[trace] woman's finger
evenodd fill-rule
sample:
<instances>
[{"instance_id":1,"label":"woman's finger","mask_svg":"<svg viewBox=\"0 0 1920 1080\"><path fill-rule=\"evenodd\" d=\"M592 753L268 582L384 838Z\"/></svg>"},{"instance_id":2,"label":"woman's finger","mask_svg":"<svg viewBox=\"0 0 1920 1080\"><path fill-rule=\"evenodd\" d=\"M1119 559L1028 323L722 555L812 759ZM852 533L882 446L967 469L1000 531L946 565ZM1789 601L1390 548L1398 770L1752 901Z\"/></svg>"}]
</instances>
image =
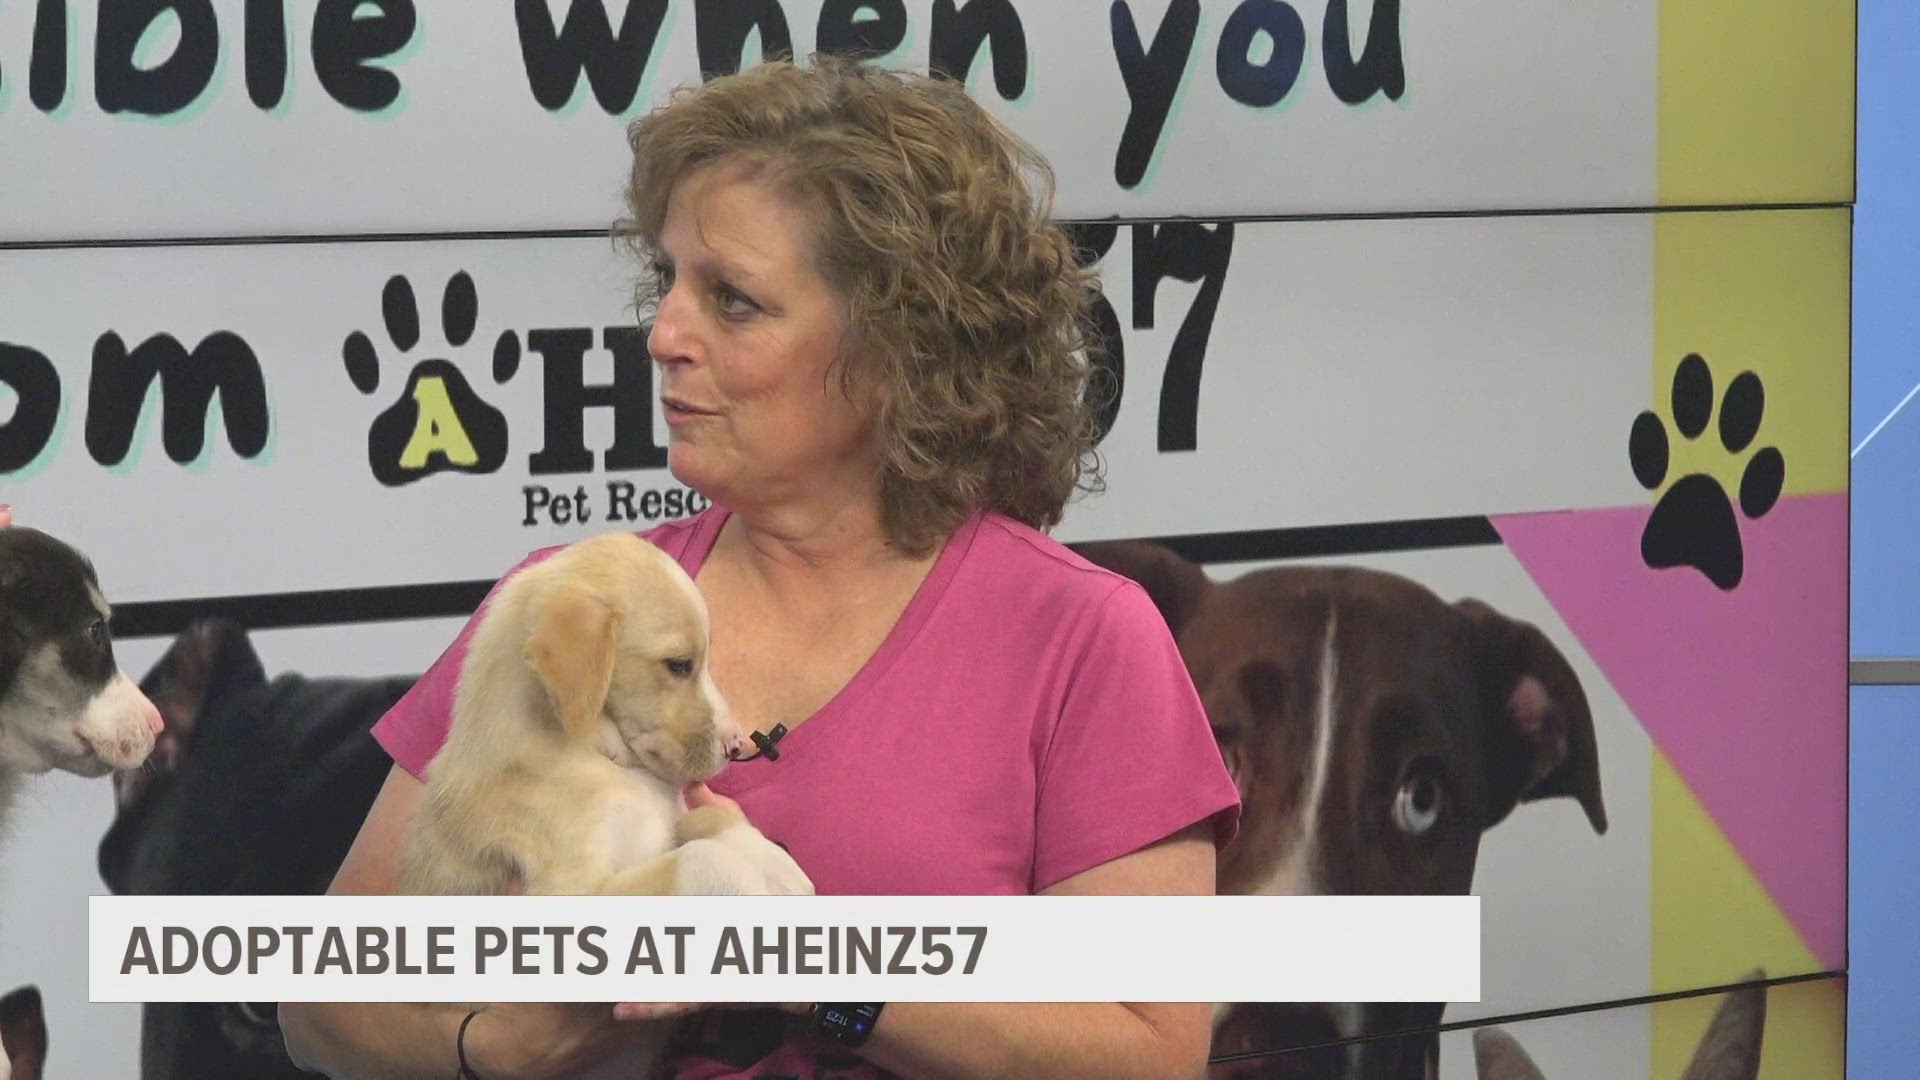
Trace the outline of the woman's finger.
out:
<instances>
[{"instance_id":1,"label":"woman's finger","mask_svg":"<svg viewBox=\"0 0 1920 1080\"><path fill-rule=\"evenodd\" d=\"M0 528L9 527L12 525L12 508L10 504L0 504Z\"/></svg>"},{"instance_id":2,"label":"woman's finger","mask_svg":"<svg viewBox=\"0 0 1920 1080\"><path fill-rule=\"evenodd\" d=\"M704 782L696 782L687 787L684 794L686 804L689 809L698 809L703 807L712 806L737 809L738 805L734 800L713 792Z\"/></svg>"}]
</instances>

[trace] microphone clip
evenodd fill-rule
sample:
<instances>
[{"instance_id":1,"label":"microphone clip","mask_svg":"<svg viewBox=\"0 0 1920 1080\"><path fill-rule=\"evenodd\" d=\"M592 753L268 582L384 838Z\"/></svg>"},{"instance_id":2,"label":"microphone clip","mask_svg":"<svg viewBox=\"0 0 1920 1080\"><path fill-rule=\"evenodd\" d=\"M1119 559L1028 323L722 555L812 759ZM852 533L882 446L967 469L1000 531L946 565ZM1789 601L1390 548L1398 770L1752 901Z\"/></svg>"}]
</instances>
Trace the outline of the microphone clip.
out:
<instances>
[{"instance_id":1,"label":"microphone clip","mask_svg":"<svg viewBox=\"0 0 1920 1080\"><path fill-rule=\"evenodd\" d=\"M750 736L760 753L769 759L777 761L780 756L775 744L789 731L784 724L778 723L768 732L753 731Z\"/></svg>"}]
</instances>

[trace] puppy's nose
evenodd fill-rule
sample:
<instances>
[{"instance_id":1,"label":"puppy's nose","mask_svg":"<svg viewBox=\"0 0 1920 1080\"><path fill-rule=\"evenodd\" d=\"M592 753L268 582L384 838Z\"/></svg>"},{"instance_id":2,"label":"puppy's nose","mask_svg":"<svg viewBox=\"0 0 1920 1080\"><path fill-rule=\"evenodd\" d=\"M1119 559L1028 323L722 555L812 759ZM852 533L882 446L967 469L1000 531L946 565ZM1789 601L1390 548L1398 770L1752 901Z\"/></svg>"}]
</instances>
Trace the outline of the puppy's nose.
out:
<instances>
[{"instance_id":1,"label":"puppy's nose","mask_svg":"<svg viewBox=\"0 0 1920 1080\"><path fill-rule=\"evenodd\" d=\"M730 727L722 732L722 745L728 758L732 760L738 759L746 753L751 745L750 739L737 727Z\"/></svg>"},{"instance_id":2,"label":"puppy's nose","mask_svg":"<svg viewBox=\"0 0 1920 1080\"><path fill-rule=\"evenodd\" d=\"M160 712L150 700L146 700L143 695L143 705L142 712L149 732L156 738L164 732L164 722Z\"/></svg>"}]
</instances>

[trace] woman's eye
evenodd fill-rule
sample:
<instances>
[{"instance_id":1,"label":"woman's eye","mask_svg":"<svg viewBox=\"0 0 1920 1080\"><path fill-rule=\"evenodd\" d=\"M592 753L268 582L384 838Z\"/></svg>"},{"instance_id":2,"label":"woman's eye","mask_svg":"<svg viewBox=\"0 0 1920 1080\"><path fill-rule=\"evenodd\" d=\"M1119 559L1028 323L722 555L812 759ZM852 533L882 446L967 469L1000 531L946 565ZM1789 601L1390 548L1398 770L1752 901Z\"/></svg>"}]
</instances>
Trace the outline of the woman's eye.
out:
<instances>
[{"instance_id":1,"label":"woman's eye","mask_svg":"<svg viewBox=\"0 0 1920 1080\"><path fill-rule=\"evenodd\" d=\"M670 673L679 678L685 678L690 676L693 670L693 661L689 658L676 657L666 659L664 663Z\"/></svg>"},{"instance_id":2,"label":"woman's eye","mask_svg":"<svg viewBox=\"0 0 1920 1080\"><path fill-rule=\"evenodd\" d=\"M1424 772L1415 772L1404 779L1396 791L1391 813L1394 825L1408 835L1417 837L1425 835L1436 825L1443 809L1443 789L1436 778Z\"/></svg>"},{"instance_id":3,"label":"woman's eye","mask_svg":"<svg viewBox=\"0 0 1920 1080\"><path fill-rule=\"evenodd\" d=\"M720 310L725 314L734 315L746 314L754 308L754 303L738 290L723 284L716 287L716 296Z\"/></svg>"},{"instance_id":4,"label":"woman's eye","mask_svg":"<svg viewBox=\"0 0 1920 1080\"><path fill-rule=\"evenodd\" d=\"M664 264L655 264L654 273L660 290L664 291L671 288L675 280L673 268Z\"/></svg>"}]
</instances>

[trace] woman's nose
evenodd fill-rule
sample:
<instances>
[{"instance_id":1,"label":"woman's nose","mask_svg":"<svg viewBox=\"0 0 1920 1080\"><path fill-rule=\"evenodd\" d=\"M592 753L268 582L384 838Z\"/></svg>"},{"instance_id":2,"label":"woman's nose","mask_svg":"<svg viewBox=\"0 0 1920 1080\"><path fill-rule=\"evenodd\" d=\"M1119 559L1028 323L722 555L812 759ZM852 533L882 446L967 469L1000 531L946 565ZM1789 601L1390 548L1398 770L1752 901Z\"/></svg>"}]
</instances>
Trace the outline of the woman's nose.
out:
<instances>
[{"instance_id":1,"label":"woman's nose","mask_svg":"<svg viewBox=\"0 0 1920 1080\"><path fill-rule=\"evenodd\" d=\"M680 313L675 295L671 291L661 298L657 311L647 327L646 345L654 361L662 364L690 359L688 338L684 325L684 316Z\"/></svg>"}]
</instances>

